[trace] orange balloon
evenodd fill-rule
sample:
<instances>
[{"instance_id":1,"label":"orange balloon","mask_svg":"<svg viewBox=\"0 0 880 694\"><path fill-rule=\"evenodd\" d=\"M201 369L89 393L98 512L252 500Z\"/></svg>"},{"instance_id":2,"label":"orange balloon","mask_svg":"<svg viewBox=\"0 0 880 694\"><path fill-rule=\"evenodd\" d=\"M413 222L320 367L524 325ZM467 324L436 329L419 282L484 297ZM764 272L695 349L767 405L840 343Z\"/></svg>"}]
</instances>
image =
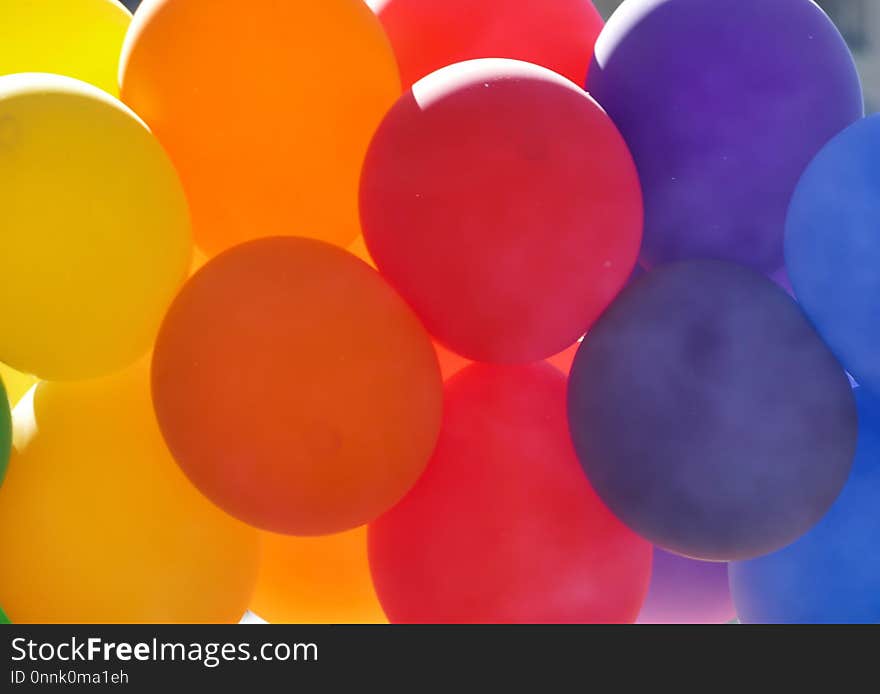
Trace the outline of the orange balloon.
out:
<instances>
[{"instance_id":1,"label":"orange balloon","mask_svg":"<svg viewBox=\"0 0 880 694\"><path fill-rule=\"evenodd\" d=\"M347 250L352 254L362 260L375 269L376 269L375 263L366 246L366 243L362 234L359 234L355 240L349 245Z\"/></svg>"},{"instance_id":2,"label":"orange balloon","mask_svg":"<svg viewBox=\"0 0 880 694\"><path fill-rule=\"evenodd\" d=\"M209 255L242 241L263 236L289 234L319 238L345 247L359 234L358 185L362 161L375 128L401 91L393 52L378 19L361 0L320 0L289 2L257 0L146 0L137 12L126 39L121 60L121 98L149 124L176 164L190 201L196 241Z\"/></svg>"},{"instance_id":3,"label":"orange balloon","mask_svg":"<svg viewBox=\"0 0 880 694\"><path fill-rule=\"evenodd\" d=\"M439 430L442 405L442 386L437 360L429 338L415 314L372 268L343 250L317 240L275 236L242 244L212 259L186 283L164 319L153 355L153 396L159 422L174 457L198 487L217 504L244 521L273 532L312 536L343 531L366 523L393 505L418 478L432 453Z\"/></svg>"},{"instance_id":4,"label":"orange balloon","mask_svg":"<svg viewBox=\"0 0 880 694\"><path fill-rule=\"evenodd\" d=\"M347 532L327 536L303 538L264 533L262 558L255 592L250 609L261 618L274 623L320 623L339 624L362 623L387 623L387 619L379 603L372 583L367 556L367 535L365 526Z\"/></svg>"},{"instance_id":5,"label":"orange balloon","mask_svg":"<svg viewBox=\"0 0 880 694\"><path fill-rule=\"evenodd\" d=\"M567 376L570 373L573 361L582 342L578 341L565 350L545 360L558 369Z\"/></svg>"}]
</instances>

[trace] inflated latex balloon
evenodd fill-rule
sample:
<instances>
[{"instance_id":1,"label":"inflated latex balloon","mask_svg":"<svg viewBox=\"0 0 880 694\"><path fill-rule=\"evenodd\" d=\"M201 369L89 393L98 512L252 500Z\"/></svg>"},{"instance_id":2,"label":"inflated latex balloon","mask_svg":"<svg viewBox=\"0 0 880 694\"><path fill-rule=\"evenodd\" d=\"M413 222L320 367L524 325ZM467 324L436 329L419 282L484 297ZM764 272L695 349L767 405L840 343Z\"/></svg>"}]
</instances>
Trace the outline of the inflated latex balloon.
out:
<instances>
[{"instance_id":1,"label":"inflated latex balloon","mask_svg":"<svg viewBox=\"0 0 880 694\"><path fill-rule=\"evenodd\" d=\"M147 0L139 9L126 39L120 69L122 99L143 117L165 146L178 168L191 204L197 243L210 255L239 242L257 237L286 234L317 237L346 247L359 233L357 202L358 179L369 140L382 117L400 93L399 77L391 47L377 18L361 0L322 0L283 2L269 0L215 0Z\"/></svg>"},{"instance_id":2,"label":"inflated latex balloon","mask_svg":"<svg viewBox=\"0 0 880 694\"><path fill-rule=\"evenodd\" d=\"M580 342L576 342L568 348L564 350L556 355L549 357L546 361L561 371L562 373L567 375L570 371L575 357L580 346Z\"/></svg>"},{"instance_id":3,"label":"inflated latex balloon","mask_svg":"<svg viewBox=\"0 0 880 694\"><path fill-rule=\"evenodd\" d=\"M876 359L880 330L876 319L880 308L880 277L876 271L880 262L880 238L877 233L877 220L880 213L880 116L872 116L853 125L830 142L815 158L800 181L793 197L786 225L786 257L788 272L798 300L821 334L857 381L876 391L880 388L880 360Z\"/></svg>"},{"instance_id":4,"label":"inflated latex balloon","mask_svg":"<svg viewBox=\"0 0 880 694\"><path fill-rule=\"evenodd\" d=\"M150 399L147 360L112 377L69 384L40 383L14 411L15 447L5 483L0 488L0 545L4 554L0 567L0 595L11 618L18 623L70 623L237 622L246 609L256 578L259 545L258 533L218 510L189 483L169 454L157 426Z\"/></svg>"},{"instance_id":5,"label":"inflated latex balloon","mask_svg":"<svg viewBox=\"0 0 880 694\"><path fill-rule=\"evenodd\" d=\"M856 409L846 374L789 296L769 279L737 265L706 260L676 263L654 269L625 289L584 339L570 377L568 395L569 422L576 450L596 491L614 513L638 533L664 549L690 557L711 560L747 559L779 549L807 531L825 514L842 489L851 468L857 433Z\"/></svg>"},{"instance_id":6,"label":"inflated latex balloon","mask_svg":"<svg viewBox=\"0 0 880 694\"><path fill-rule=\"evenodd\" d=\"M366 526L346 532L327 536L303 538L266 533L262 535L262 555L258 580L250 610L271 623L388 623L373 589L368 563Z\"/></svg>"},{"instance_id":7,"label":"inflated latex balloon","mask_svg":"<svg viewBox=\"0 0 880 694\"><path fill-rule=\"evenodd\" d=\"M9 402L2 379L0 379L0 484L2 484L10 455L12 438L11 419L9 406Z\"/></svg>"},{"instance_id":8,"label":"inflated latex balloon","mask_svg":"<svg viewBox=\"0 0 880 694\"><path fill-rule=\"evenodd\" d=\"M583 84L595 41L603 25L602 18L589 0L444 0L367 0L377 12L391 40L405 86L409 86L428 74L453 63L480 58L513 58L545 66L579 84Z\"/></svg>"},{"instance_id":9,"label":"inflated latex balloon","mask_svg":"<svg viewBox=\"0 0 880 694\"><path fill-rule=\"evenodd\" d=\"M833 136L863 115L863 103L858 75L847 46L832 22L813 0L626 0L609 20L597 41L587 83L588 92L606 109L626 139L639 170L645 200L645 236L641 259L650 266L662 262L693 258L713 258L738 262L768 273L782 265L784 216L797 180L812 157Z\"/></svg>"},{"instance_id":10,"label":"inflated latex balloon","mask_svg":"<svg viewBox=\"0 0 880 694\"><path fill-rule=\"evenodd\" d=\"M637 258L642 223L641 197L635 168L620 135L600 107L577 86L544 68L513 60L476 60L444 68L421 81L393 107L376 133L366 159L361 184L361 217L367 246L380 271L416 310L435 339L461 355L477 361L531 362L556 354L578 340L625 283Z\"/></svg>"},{"instance_id":11,"label":"inflated latex balloon","mask_svg":"<svg viewBox=\"0 0 880 694\"><path fill-rule=\"evenodd\" d=\"M24 395L38 380L36 377L26 374L21 373L9 367L4 364L0 363L0 376L5 386L6 394L10 408L14 407Z\"/></svg>"},{"instance_id":12,"label":"inflated latex balloon","mask_svg":"<svg viewBox=\"0 0 880 694\"><path fill-rule=\"evenodd\" d=\"M652 547L621 524L598 499L582 473L569 438L565 416L565 377L547 364L495 366L476 363L446 382L443 426L435 454L416 486L398 505L369 526L369 554L372 573L381 604L393 623L632 622L636 617L648 585Z\"/></svg>"},{"instance_id":13,"label":"inflated latex balloon","mask_svg":"<svg viewBox=\"0 0 880 694\"><path fill-rule=\"evenodd\" d=\"M407 305L368 265L341 249L319 241L293 237L275 237L244 243L212 259L186 283L167 314L156 344L153 365L153 396L160 424L173 454L194 483L219 506L249 523L274 532L301 535L327 534L357 527L383 513L409 489L425 467L436 442L442 408L442 387L437 359L427 333Z\"/></svg>"},{"instance_id":14,"label":"inflated latex balloon","mask_svg":"<svg viewBox=\"0 0 880 694\"><path fill-rule=\"evenodd\" d=\"M0 624L9 624L11 623L7 616L3 610L1 606L0 609Z\"/></svg>"},{"instance_id":15,"label":"inflated latex balloon","mask_svg":"<svg viewBox=\"0 0 880 694\"><path fill-rule=\"evenodd\" d=\"M728 564L720 562L708 562L690 559L655 548L653 556L651 580L647 596L639 614L638 622L645 624L724 624L736 618L731 599L728 583Z\"/></svg>"},{"instance_id":16,"label":"inflated latex balloon","mask_svg":"<svg viewBox=\"0 0 880 694\"><path fill-rule=\"evenodd\" d=\"M861 387L856 392L860 424L858 446L852 473L842 493L829 512L810 532L780 551L751 561L733 563L730 567L730 584L737 613L742 623L880 623L880 556L877 551L877 540L880 534L880 401Z\"/></svg>"},{"instance_id":17,"label":"inflated latex balloon","mask_svg":"<svg viewBox=\"0 0 880 694\"><path fill-rule=\"evenodd\" d=\"M434 342L434 347L436 351L441 374L444 381L471 363L471 361L449 350L439 343ZM374 268L375 264L367 249L362 235L359 235L357 239L348 247L348 251Z\"/></svg>"},{"instance_id":18,"label":"inflated latex balloon","mask_svg":"<svg viewBox=\"0 0 880 694\"><path fill-rule=\"evenodd\" d=\"M27 72L55 73L79 79L101 88L114 96L118 95L118 62L126 32L131 21L131 13L115 0L0 0L0 75Z\"/></svg>"},{"instance_id":19,"label":"inflated latex balloon","mask_svg":"<svg viewBox=\"0 0 880 694\"><path fill-rule=\"evenodd\" d=\"M38 73L0 77L0 231L3 242L0 269L5 284L0 296L0 360L19 371L54 380L80 379L105 374L130 364L148 351L168 303L186 276L191 254L191 238L186 199L173 167L159 143L129 109L99 89L70 78Z\"/></svg>"},{"instance_id":20,"label":"inflated latex balloon","mask_svg":"<svg viewBox=\"0 0 880 694\"><path fill-rule=\"evenodd\" d=\"M359 234L355 240L347 247L348 252L354 255L375 269L375 264L367 248L363 235Z\"/></svg>"}]
</instances>

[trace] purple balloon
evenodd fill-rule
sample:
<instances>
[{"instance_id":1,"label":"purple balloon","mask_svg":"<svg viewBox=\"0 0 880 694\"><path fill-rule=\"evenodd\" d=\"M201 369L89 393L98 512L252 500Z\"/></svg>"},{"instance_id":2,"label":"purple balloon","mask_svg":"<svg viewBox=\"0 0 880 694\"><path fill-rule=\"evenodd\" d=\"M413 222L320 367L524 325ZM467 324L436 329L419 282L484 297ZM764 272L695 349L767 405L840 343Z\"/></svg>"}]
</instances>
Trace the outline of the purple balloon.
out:
<instances>
[{"instance_id":1,"label":"purple balloon","mask_svg":"<svg viewBox=\"0 0 880 694\"><path fill-rule=\"evenodd\" d=\"M692 558L722 561L750 558L779 549L801 536L825 514L843 488L852 464L857 434L857 414L847 375L793 301L779 286L752 270L719 261L702 260L676 263L656 268L623 290L586 336L575 357L568 384L569 425L576 452L596 492L617 517L655 545Z\"/></svg>"},{"instance_id":2,"label":"purple balloon","mask_svg":"<svg viewBox=\"0 0 880 694\"><path fill-rule=\"evenodd\" d=\"M828 140L863 115L863 99L856 67L843 38L823 11L810 0L626 0L608 22L597 42L586 88L612 117L630 147L642 181L646 211L642 260L648 268L662 262L693 258L732 260L769 274L782 265L784 224L787 208L798 179L812 158Z\"/></svg>"},{"instance_id":3,"label":"purple balloon","mask_svg":"<svg viewBox=\"0 0 880 694\"><path fill-rule=\"evenodd\" d=\"M643 624L725 624L736 618L729 589L727 563L709 562L689 559L654 548L652 572L649 590L637 621Z\"/></svg>"}]
</instances>

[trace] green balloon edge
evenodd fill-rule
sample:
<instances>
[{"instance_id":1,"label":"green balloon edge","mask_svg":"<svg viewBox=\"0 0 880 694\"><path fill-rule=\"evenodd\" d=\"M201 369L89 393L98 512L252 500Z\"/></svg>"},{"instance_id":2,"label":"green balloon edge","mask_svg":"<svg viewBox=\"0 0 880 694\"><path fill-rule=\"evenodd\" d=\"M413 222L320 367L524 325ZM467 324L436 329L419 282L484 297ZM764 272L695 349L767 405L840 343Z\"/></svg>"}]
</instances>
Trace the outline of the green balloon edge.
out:
<instances>
[{"instance_id":1,"label":"green balloon edge","mask_svg":"<svg viewBox=\"0 0 880 694\"><path fill-rule=\"evenodd\" d=\"M11 441L12 427L9 402L7 393L4 385L2 379L0 379L0 484L2 484L5 476L11 452Z\"/></svg>"}]
</instances>

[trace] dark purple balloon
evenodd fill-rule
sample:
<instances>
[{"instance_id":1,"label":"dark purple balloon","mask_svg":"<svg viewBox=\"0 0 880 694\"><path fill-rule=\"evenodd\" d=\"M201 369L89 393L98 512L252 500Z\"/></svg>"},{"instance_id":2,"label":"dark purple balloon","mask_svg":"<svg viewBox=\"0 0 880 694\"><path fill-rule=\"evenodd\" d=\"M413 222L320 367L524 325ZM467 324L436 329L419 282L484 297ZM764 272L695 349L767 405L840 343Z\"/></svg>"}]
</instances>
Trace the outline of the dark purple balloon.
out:
<instances>
[{"instance_id":1,"label":"dark purple balloon","mask_svg":"<svg viewBox=\"0 0 880 694\"><path fill-rule=\"evenodd\" d=\"M643 186L646 219L642 260L647 265L692 258L712 258L735 261L769 274L782 265L785 213L798 179L814 155L829 139L863 115L863 100L856 68L845 42L829 18L810 0L626 0L606 25L597 43L586 87L612 117L631 149Z\"/></svg>"},{"instance_id":2,"label":"dark purple balloon","mask_svg":"<svg viewBox=\"0 0 880 694\"><path fill-rule=\"evenodd\" d=\"M657 546L693 558L723 561L755 557L782 547L806 532L829 509L846 482L856 446L857 416L850 385L843 370L790 297L772 281L746 268L718 261L702 260L659 266L629 286L591 329L575 357L568 388L569 423L578 456L595 490L620 519Z\"/></svg>"},{"instance_id":3,"label":"dark purple balloon","mask_svg":"<svg viewBox=\"0 0 880 694\"><path fill-rule=\"evenodd\" d=\"M721 562L706 562L683 557L655 548L653 553L652 572L649 590L637 621L643 624L725 624L736 618L728 582L728 564Z\"/></svg>"}]
</instances>

